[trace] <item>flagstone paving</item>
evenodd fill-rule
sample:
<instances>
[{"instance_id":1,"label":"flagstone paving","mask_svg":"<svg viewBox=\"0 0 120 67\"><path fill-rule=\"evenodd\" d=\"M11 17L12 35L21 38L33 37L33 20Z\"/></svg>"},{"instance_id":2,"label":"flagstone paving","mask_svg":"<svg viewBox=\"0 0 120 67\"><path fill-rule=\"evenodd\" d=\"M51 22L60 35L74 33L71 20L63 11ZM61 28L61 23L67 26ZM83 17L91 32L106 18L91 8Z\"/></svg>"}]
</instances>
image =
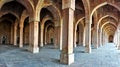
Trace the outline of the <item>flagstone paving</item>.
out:
<instances>
[{"instance_id":1,"label":"flagstone paving","mask_svg":"<svg viewBox=\"0 0 120 67\"><path fill-rule=\"evenodd\" d=\"M97 49L92 49L92 53L91 54L87 53L84 53L84 47L79 46L76 48L74 48L75 60L75 62L73 64L69 65L62 64L59 62L60 54L60 50L58 49L54 49L53 46L46 46L42 48L40 48L40 52L36 54L32 54L31 52L27 51L27 47L21 48L20 50L20 48L8 45L0 45L0 67L120 67L120 51L116 49L115 45L111 43L110 43L108 44L107 44Z\"/></svg>"}]
</instances>

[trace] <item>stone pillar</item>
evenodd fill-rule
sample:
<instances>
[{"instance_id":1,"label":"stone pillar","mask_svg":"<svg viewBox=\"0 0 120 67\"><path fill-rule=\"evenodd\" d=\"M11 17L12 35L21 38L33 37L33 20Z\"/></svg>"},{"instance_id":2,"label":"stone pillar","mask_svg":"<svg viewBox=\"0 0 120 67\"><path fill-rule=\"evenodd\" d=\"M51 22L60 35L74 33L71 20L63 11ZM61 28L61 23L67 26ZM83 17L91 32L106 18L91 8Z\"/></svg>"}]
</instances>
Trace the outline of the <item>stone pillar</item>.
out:
<instances>
[{"instance_id":1,"label":"stone pillar","mask_svg":"<svg viewBox=\"0 0 120 67\"><path fill-rule=\"evenodd\" d=\"M86 32L84 27L83 34L83 46L85 46L85 34Z\"/></svg>"},{"instance_id":2,"label":"stone pillar","mask_svg":"<svg viewBox=\"0 0 120 67\"><path fill-rule=\"evenodd\" d=\"M120 30L118 28L118 50L120 50Z\"/></svg>"},{"instance_id":3,"label":"stone pillar","mask_svg":"<svg viewBox=\"0 0 120 67\"><path fill-rule=\"evenodd\" d=\"M14 25L12 23L11 28L11 37L10 44L13 44L14 36L13 38L14 32Z\"/></svg>"},{"instance_id":4,"label":"stone pillar","mask_svg":"<svg viewBox=\"0 0 120 67\"><path fill-rule=\"evenodd\" d=\"M104 44L104 32L102 32L102 47Z\"/></svg>"},{"instance_id":5,"label":"stone pillar","mask_svg":"<svg viewBox=\"0 0 120 67\"><path fill-rule=\"evenodd\" d=\"M55 30L54 34L55 32L54 37L55 35L54 39L55 37L54 42L54 48L58 48L59 42L58 44L59 36L59 26L55 26L54 30L55 28Z\"/></svg>"},{"instance_id":6,"label":"stone pillar","mask_svg":"<svg viewBox=\"0 0 120 67\"><path fill-rule=\"evenodd\" d=\"M103 45L105 45L105 39L106 35L105 37L105 32L103 32Z\"/></svg>"},{"instance_id":7,"label":"stone pillar","mask_svg":"<svg viewBox=\"0 0 120 67\"><path fill-rule=\"evenodd\" d=\"M62 51L60 57L60 62L66 64L70 65L71 64L74 62L74 58L73 47L73 24L74 16L75 4L75 0L62 0L62 5L63 3L62 7L63 11L62 15L63 13L63 29L62 40L63 38L62 43Z\"/></svg>"},{"instance_id":8,"label":"stone pillar","mask_svg":"<svg viewBox=\"0 0 120 67\"><path fill-rule=\"evenodd\" d=\"M41 27L40 30L40 47L41 47L45 46L43 44L43 37L44 29L44 25L42 24L39 26Z\"/></svg>"},{"instance_id":9,"label":"stone pillar","mask_svg":"<svg viewBox=\"0 0 120 67\"><path fill-rule=\"evenodd\" d=\"M115 44L117 48L117 32L116 30L115 37Z\"/></svg>"},{"instance_id":10,"label":"stone pillar","mask_svg":"<svg viewBox=\"0 0 120 67\"><path fill-rule=\"evenodd\" d=\"M95 30L94 34L95 32L94 39L94 45L97 50L98 46L98 30L95 26Z\"/></svg>"},{"instance_id":11,"label":"stone pillar","mask_svg":"<svg viewBox=\"0 0 120 67\"><path fill-rule=\"evenodd\" d=\"M117 46L116 46L118 49L119 41L119 33L117 29L117 44L116 42Z\"/></svg>"},{"instance_id":12,"label":"stone pillar","mask_svg":"<svg viewBox=\"0 0 120 67\"><path fill-rule=\"evenodd\" d=\"M95 33L94 38L94 46L97 50L98 46L98 29L97 24L95 24L94 33Z\"/></svg>"},{"instance_id":13,"label":"stone pillar","mask_svg":"<svg viewBox=\"0 0 120 67\"><path fill-rule=\"evenodd\" d=\"M87 53L91 53L91 22L90 24L88 20L85 21L87 21L85 25L85 33L86 31L85 36L85 52Z\"/></svg>"},{"instance_id":14,"label":"stone pillar","mask_svg":"<svg viewBox=\"0 0 120 67\"><path fill-rule=\"evenodd\" d=\"M82 33L83 35L82 30L81 24L79 24L79 41L78 41L80 46L81 44L82 46L82 40L83 36Z\"/></svg>"},{"instance_id":15,"label":"stone pillar","mask_svg":"<svg viewBox=\"0 0 120 67\"><path fill-rule=\"evenodd\" d=\"M98 47L100 47L100 30L98 28Z\"/></svg>"},{"instance_id":16,"label":"stone pillar","mask_svg":"<svg viewBox=\"0 0 120 67\"><path fill-rule=\"evenodd\" d=\"M102 30L100 28L100 36L99 34L100 38L100 48L102 45Z\"/></svg>"},{"instance_id":17,"label":"stone pillar","mask_svg":"<svg viewBox=\"0 0 120 67\"><path fill-rule=\"evenodd\" d=\"M29 47L29 51L33 53L38 53L39 52L38 41L38 28L39 30L38 25L39 22L35 20L33 20L29 22L29 29L30 27L29 32L30 36L29 34L29 41L30 39L29 43L30 41Z\"/></svg>"},{"instance_id":18,"label":"stone pillar","mask_svg":"<svg viewBox=\"0 0 120 67\"><path fill-rule=\"evenodd\" d=\"M45 38L44 45L47 45L48 41L47 42L48 34L48 30L47 32L48 25L45 29L44 38ZM40 46L43 47L43 44ZM42 43L44 42L39 41ZM41 33L41 32L40 31L40 33ZM43 33L43 32L42 31L42 33ZM41 38L41 37L40 36L40 38Z\"/></svg>"},{"instance_id":19,"label":"stone pillar","mask_svg":"<svg viewBox=\"0 0 120 67\"><path fill-rule=\"evenodd\" d=\"M17 22L15 22L14 27L14 44L16 47L17 43Z\"/></svg>"},{"instance_id":20,"label":"stone pillar","mask_svg":"<svg viewBox=\"0 0 120 67\"><path fill-rule=\"evenodd\" d=\"M62 26L63 20L61 20L60 29L60 50L62 50Z\"/></svg>"},{"instance_id":21,"label":"stone pillar","mask_svg":"<svg viewBox=\"0 0 120 67\"><path fill-rule=\"evenodd\" d=\"M23 26L24 25L20 26L20 36L19 47L22 48L23 46Z\"/></svg>"},{"instance_id":22,"label":"stone pillar","mask_svg":"<svg viewBox=\"0 0 120 67\"><path fill-rule=\"evenodd\" d=\"M77 45L76 45L76 29L74 25L74 32L73 33L74 33L74 38L73 41L75 41L73 42L74 45L73 46L75 48ZM75 25L75 24L74 24Z\"/></svg>"}]
</instances>

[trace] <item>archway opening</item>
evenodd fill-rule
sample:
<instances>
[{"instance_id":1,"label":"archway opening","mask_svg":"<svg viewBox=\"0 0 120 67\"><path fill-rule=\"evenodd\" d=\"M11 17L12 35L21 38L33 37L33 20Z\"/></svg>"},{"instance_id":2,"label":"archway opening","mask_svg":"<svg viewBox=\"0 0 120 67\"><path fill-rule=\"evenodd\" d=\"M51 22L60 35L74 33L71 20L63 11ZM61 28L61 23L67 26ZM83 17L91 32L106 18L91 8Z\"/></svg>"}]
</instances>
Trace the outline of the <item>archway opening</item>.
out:
<instances>
[{"instance_id":1,"label":"archway opening","mask_svg":"<svg viewBox=\"0 0 120 67\"><path fill-rule=\"evenodd\" d=\"M113 43L113 35L110 35L108 41L109 39L109 43Z\"/></svg>"},{"instance_id":2,"label":"archway opening","mask_svg":"<svg viewBox=\"0 0 120 67\"><path fill-rule=\"evenodd\" d=\"M25 45L29 45L29 17L28 17L24 20L24 24L23 33L23 44Z\"/></svg>"}]
</instances>

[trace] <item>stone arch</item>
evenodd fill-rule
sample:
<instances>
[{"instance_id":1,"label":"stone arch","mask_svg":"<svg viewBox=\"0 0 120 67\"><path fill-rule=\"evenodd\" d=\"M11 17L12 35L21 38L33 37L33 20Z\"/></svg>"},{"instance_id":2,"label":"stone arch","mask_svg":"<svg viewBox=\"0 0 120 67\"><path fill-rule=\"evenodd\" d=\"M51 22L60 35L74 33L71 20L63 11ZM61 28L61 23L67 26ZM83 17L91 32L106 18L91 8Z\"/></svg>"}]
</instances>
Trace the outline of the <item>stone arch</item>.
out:
<instances>
[{"instance_id":1,"label":"stone arch","mask_svg":"<svg viewBox=\"0 0 120 67\"><path fill-rule=\"evenodd\" d=\"M48 20L52 20L52 18L50 16L46 15L41 22L41 26L44 27L44 23Z\"/></svg>"},{"instance_id":2,"label":"stone arch","mask_svg":"<svg viewBox=\"0 0 120 67\"><path fill-rule=\"evenodd\" d=\"M113 31L117 29L117 25L111 21L108 21L103 24L101 28L101 31L100 31L100 40L101 40L101 42L103 44L104 41L103 42L104 39L102 34L104 31L105 33L111 32L110 34L107 34L108 37L109 35L114 35L114 33L115 31ZM107 26L107 24L110 24L110 26ZM111 28L111 25L112 25L112 28ZM114 29L112 30L112 29ZM108 40L109 40L109 39Z\"/></svg>"},{"instance_id":3,"label":"stone arch","mask_svg":"<svg viewBox=\"0 0 120 67\"><path fill-rule=\"evenodd\" d=\"M55 27L54 26L53 24L48 24L45 29L45 40L44 38L45 42L44 40L46 46L47 43L48 45L47 36L47 30L49 26Z\"/></svg>"},{"instance_id":4,"label":"stone arch","mask_svg":"<svg viewBox=\"0 0 120 67\"><path fill-rule=\"evenodd\" d=\"M87 19L90 9L90 7L89 0L81 0L85 13L84 15ZM76 1L78 0L74 0ZM76 3L75 2L75 4L76 4ZM76 5L75 6L76 8ZM79 19L79 18L78 17L78 19Z\"/></svg>"},{"instance_id":5,"label":"stone arch","mask_svg":"<svg viewBox=\"0 0 120 67\"><path fill-rule=\"evenodd\" d=\"M75 26L75 31L77 29L77 25L81 22L80 21L85 19L85 17L80 18L76 23ZM83 25L84 27L84 23L80 23Z\"/></svg>"},{"instance_id":6,"label":"stone arch","mask_svg":"<svg viewBox=\"0 0 120 67\"><path fill-rule=\"evenodd\" d=\"M105 2L101 4L100 4L94 8L91 12L90 17L90 22L92 20L92 16L95 11L99 8L108 4L109 5L113 6L114 7L120 11L120 9L117 5L110 3Z\"/></svg>"},{"instance_id":7,"label":"stone arch","mask_svg":"<svg viewBox=\"0 0 120 67\"><path fill-rule=\"evenodd\" d=\"M114 26L117 30L117 25L114 23L109 21L105 23L101 26L101 29L103 29L103 28L106 24L110 24L114 25Z\"/></svg>"},{"instance_id":8,"label":"stone arch","mask_svg":"<svg viewBox=\"0 0 120 67\"><path fill-rule=\"evenodd\" d=\"M117 28L115 24L111 22L110 24L109 22L110 26L105 26L108 24L105 24L103 28L106 33L107 31L110 32L115 33L115 31ZM110 29L114 29L112 30L108 30ZM111 27L112 25L112 28Z\"/></svg>"},{"instance_id":9,"label":"stone arch","mask_svg":"<svg viewBox=\"0 0 120 67\"><path fill-rule=\"evenodd\" d=\"M8 18L2 18L4 19L0 19L0 22L7 19L9 21L12 23L14 22L14 21Z\"/></svg>"},{"instance_id":10,"label":"stone arch","mask_svg":"<svg viewBox=\"0 0 120 67\"><path fill-rule=\"evenodd\" d=\"M20 18L19 29L20 27L19 35L20 33L19 39L20 39L19 43L19 47L23 47L25 42L26 42L26 32L23 31L27 29L25 26L25 22L29 17L29 16L26 10L25 9L22 13L21 17ZM29 39L28 38L28 40L29 40Z\"/></svg>"},{"instance_id":11,"label":"stone arch","mask_svg":"<svg viewBox=\"0 0 120 67\"><path fill-rule=\"evenodd\" d=\"M52 21L55 21L55 26L60 26L61 22L60 23L61 15L58 8L54 5L50 5L52 6L48 6L47 9L53 14L54 20Z\"/></svg>"},{"instance_id":12,"label":"stone arch","mask_svg":"<svg viewBox=\"0 0 120 67\"><path fill-rule=\"evenodd\" d=\"M40 41L40 46L43 47L44 43L44 35L43 37L44 33L44 30L45 22L49 20L53 21L52 20L52 18L48 15L46 15L42 20L40 24L40 37L39 35L40 39L39 37Z\"/></svg>"},{"instance_id":13,"label":"stone arch","mask_svg":"<svg viewBox=\"0 0 120 67\"><path fill-rule=\"evenodd\" d=\"M7 12L2 12L0 15L0 19L3 15L8 14L9 14L9 13L13 15L18 19L19 19L19 16L13 12L11 11L5 11Z\"/></svg>"},{"instance_id":14,"label":"stone arch","mask_svg":"<svg viewBox=\"0 0 120 67\"><path fill-rule=\"evenodd\" d=\"M25 9L22 13L21 17L20 18L20 26L23 25L24 25L24 23L25 19L29 16L26 10Z\"/></svg>"},{"instance_id":15,"label":"stone arch","mask_svg":"<svg viewBox=\"0 0 120 67\"><path fill-rule=\"evenodd\" d=\"M104 30L107 34L107 36L112 35L110 34L114 35L115 33L114 29L115 31L116 29L113 24L111 29L111 26L106 26ZM108 35L108 33L109 33L109 34Z\"/></svg>"},{"instance_id":16,"label":"stone arch","mask_svg":"<svg viewBox=\"0 0 120 67\"><path fill-rule=\"evenodd\" d=\"M98 20L98 23L97 23L97 32L100 35L97 37L100 38L100 41L101 41L102 28L100 27L100 24L103 19L107 18L107 17L110 17L113 18L114 20L117 21L117 18L114 16L113 15L106 15L104 16ZM109 23L110 21L106 22L104 24L103 26ZM98 43L101 45L101 42ZM111 23L113 23L112 21ZM99 32L101 32L99 33ZM115 23L114 23L115 24ZM98 31L99 31L99 32Z\"/></svg>"},{"instance_id":17,"label":"stone arch","mask_svg":"<svg viewBox=\"0 0 120 67\"><path fill-rule=\"evenodd\" d=\"M29 29L30 25L29 24L29 16L26 16L26 17L23 22L23 44L26 45L30 44L29 41L29 33L30 33ZM26 32L25 33L25 31L26 31Z\"/></svg>"},{"instance_id":18,"label":"stone arch","mask_svg":"<svg viewBox=\"0 0 120 67\"><path fill-rule=\"evenodd\" d=\"M82 0L84 6L85 12L86 19L89 15L88 16L90 9L90 5L89 0Z\"/></svg>"},{"instance_id":19,"label":"stone arch","mask_svg":"<svg viewBox=\"0 0 120 67\"><path fill-rule=\"evenodd\" d=\"M99 26L101 22L104 18L111 17L116 21L117 21L117 18L114 16L110 15L106 15L104 16L98 20L97 27L98 30L99 28Z\"/></svg>"},{"instance_id":20,"label":"stone arch","mask_svg":"<svg viewBox=\"0 0 120 67\"><path fill-rule=\"evenodd\" d=\"M0 27L1 32L0 37L0 43L3 44L11 44L11 28L14 26L12 26L14 22L14 21L9 18L3 17L5 18L0 19L0 25L1 29Z\"/></svg>"},{"instance_id":21,"label":"stone arch","mask_svg":"<svg viewBox=\"0 0 120 67\"><path fill-rule=\"evenodd\" d=\"M79 22L85 19L85 17L83 17L79 19L74 25L74 47L76 47L76 43L77 39L76 41L77 37L76 39L77 34L76 29L77 31L77 27L79 23L82 25L83 29L84 32L84 23L83 22ZM79 38L79 37L78 36L78 38Z\"/></svg>"},{"instance_id":22,"label":"stone arch","mask_svg":"<svg viewBox=\"0 0 120 67\"><path fill-rule=\"evenodd\" d=\"M110 24L109 22L110 26L111 24L116 30L117 28L115 24L111 22ZM103 27L104 29L105 25L107 25L109 23L105 24Z\"/></svg>"},{"instance_id":23,"label":"stone arch","mask_svg":"<svg viewBox=\"0 0 120 67\"><path fill-rule=\"evenodd\" d=\"M41 10L43 6L44 0L39 0L37 5L36 8L36 12L37 10L36 14L39 20L40 20L41 22L40 17Z\"/></svg>"},{"instance_id":24,"label":"stone arch","mask_svg":"<svg viewBox=\"0 0 120 67\"><path fill-rule=\"evenodd\" d=\"M54 18L53 22L54 21L55 21L55 25L60 26L61 22L61 13L59 9L52 3L53 4L49 3L51 4L45 4L41 7L39 7L41 6L37 7L38 12L37 10L37 15L39 15L38 18L40 18L41 9L44 8L48 9L52 14ZM41 21L41 20L40 19L40 21ZM58 25L58 23L59 23L59 24Z\"/></svg>"},{"instance_id":25,"label":"stone arch","mask_svg":"<svg viewBox=\"0 0 120 67\"><path fill-rule=\"evenodd\" d=\"M22 0L17 0L15 1L23 5L27 10L29 14L33 12L34 11L34 7L32 5L30 1L32 0L28 0L20 1ZM1 0L0 3L0 10L2 6L7 3L14 1L15 0Z\"/></svg>"}]
</instances>

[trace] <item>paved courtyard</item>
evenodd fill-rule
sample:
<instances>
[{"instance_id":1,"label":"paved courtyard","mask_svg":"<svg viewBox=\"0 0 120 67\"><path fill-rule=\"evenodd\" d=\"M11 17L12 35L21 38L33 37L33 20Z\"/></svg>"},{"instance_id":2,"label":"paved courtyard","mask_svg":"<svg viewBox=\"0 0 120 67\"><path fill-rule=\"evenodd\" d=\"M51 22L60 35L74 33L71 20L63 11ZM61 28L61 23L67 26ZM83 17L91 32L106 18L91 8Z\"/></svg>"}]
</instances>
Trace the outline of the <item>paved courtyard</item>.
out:
<instances>
[{"instance_id":1,"label":"paved courtyard","mask_svg":"<svg viewBox=\"0 0 120 67\"><path fill-rule=\"evenodd\" d=\"M106 44L106 45L101 47L97 49L92 49L92 53L91 54L85 53L84 52L84 47L78 46L78 47L74 49L75 57L75 62L69 66L68 65L60 64L59 61L60 54L60 50L52 48L54 47L52 46L46 46L42 48L40 48L40 52L37 54L33 54L27 51L27 48L25 47L21 49L13 46L4 45L0 45L0 67L120 67L120 51L116 49L116 47L112 44L108 43L110 44Z\"/></svg>"}]
</instances>

